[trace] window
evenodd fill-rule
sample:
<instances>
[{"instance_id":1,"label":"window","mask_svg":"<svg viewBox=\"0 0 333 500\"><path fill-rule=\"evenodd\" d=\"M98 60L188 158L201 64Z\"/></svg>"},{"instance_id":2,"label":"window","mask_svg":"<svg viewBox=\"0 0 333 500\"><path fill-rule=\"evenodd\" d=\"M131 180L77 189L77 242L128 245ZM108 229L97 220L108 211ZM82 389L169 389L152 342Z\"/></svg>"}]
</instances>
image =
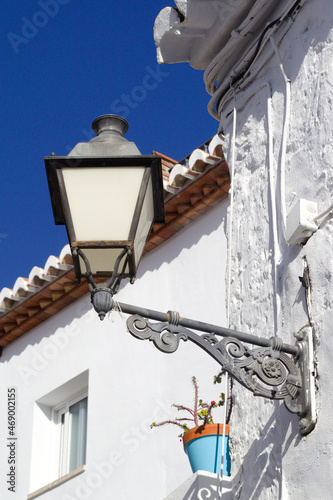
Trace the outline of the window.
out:
<instances>
[{"instance_id":1,"label":"window","mask_svg":"<svg viewBox=\"0 0 333 500\"><path fill-rule=\"evenodd\" d=\"M30 487L30 492L35 492L48 486L52 483L60 484L61 478L74 471L83 472L86 463L88 422L88 401L89 371L86 370L60 386L54 388L42 397L35 401L33 423Z\"/></svg>"},{"instance_id":2,"label":"window","mask_svg":"<svg viewBox=\"0 0 333 500\"><path fill-rule=\"evenodd\" d=\"M55 410L55 419L59 429L58 433L59 441L59 478L85 464L86 456L87 421L87 407L88 397L80 397L70 401Z\"/></svg>"}]
</instances>

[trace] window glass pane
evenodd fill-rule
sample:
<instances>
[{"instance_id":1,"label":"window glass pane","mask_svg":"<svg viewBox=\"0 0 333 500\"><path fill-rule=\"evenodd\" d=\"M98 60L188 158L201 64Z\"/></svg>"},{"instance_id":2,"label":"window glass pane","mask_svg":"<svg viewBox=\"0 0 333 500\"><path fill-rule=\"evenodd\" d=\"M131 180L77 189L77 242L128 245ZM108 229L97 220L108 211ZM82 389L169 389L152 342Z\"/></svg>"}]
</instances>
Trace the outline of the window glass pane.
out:
<instances>
[{"instance_id":1,"label":"window glass pane","mask_svg":"<svg viewBox=\"0 0 333 500\"><path fill-rule=\"evenodd\" d=\"M86 456L86 442L87 420L87 398L86 398L69 407L70 419L70 445L69 468L68 473L84 464L85 464Z\"/></svg>"}]
</instances>

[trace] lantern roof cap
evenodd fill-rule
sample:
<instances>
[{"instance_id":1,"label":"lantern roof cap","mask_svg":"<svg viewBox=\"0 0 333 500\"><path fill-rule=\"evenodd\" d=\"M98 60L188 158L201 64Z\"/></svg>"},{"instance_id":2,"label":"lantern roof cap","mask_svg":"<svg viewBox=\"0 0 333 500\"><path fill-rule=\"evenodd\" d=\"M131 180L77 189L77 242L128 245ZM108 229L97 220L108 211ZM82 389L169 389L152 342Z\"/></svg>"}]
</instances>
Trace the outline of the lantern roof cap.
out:
<instances>
[{"instance_id":1,"label":"lantern roof cap","mask_svg":"<svg viewBox=\"0 0 333 500\"><path fill-rule=\"evenodd\" d=\"M68 156L99 157L136 156L141 154L134 142L129 142L123 135L128 131L128 122L120 116L110 114L108 115L102 115L95 119L92 124L92 128L97 135L88 142L79 142L72 150Z\"/></svg>"}]
</instances>

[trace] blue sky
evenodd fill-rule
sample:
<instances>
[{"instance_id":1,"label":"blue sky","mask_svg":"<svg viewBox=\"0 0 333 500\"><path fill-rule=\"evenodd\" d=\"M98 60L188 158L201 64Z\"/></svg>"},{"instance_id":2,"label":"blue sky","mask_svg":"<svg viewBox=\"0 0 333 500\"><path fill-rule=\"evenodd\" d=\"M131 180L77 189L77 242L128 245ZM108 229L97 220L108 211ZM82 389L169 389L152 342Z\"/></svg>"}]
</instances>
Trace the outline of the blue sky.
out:
<instances>
[{"instance_id":1,"label":"blue sky","mask_svg":"<svg viewBox=\"0 0 333 500\"><path fill-rule=\"evenodd\" d=\"M1 2L1 52L2 56L1 99L1 155L0 290L4 287L12 288L18 276L27 277L33 266L43 267L49 255L58 255L67 241L64 226L55 226L50 201L43 158L54 152L59 156L67 155L77 142L85 142L91 138L91 123L98 115L110 113L121 114L130 123L126 138L135 142L143 155L156 150L179 161L217 132L218 123L208 114L206 107L209 99L203 83L203 72L194 70L187 63L157 66L153 30L154 20L162 8L174 5L172 0L125 1L61 0L28 0L24 2Z\"/></svg>"}]
</instances>

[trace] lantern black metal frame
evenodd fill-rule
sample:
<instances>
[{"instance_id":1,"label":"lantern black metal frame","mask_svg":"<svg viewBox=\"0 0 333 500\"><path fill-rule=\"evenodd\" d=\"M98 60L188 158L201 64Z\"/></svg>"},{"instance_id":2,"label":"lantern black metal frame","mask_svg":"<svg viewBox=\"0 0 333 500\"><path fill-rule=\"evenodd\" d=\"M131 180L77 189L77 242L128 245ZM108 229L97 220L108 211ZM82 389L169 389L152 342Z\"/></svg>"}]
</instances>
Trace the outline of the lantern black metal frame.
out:
<instances>
[{"instance_id":1,"label":"lantern black metal frame","mask_svg":"<svg viewBox=\"0 0 333 500\"><path fill-rule=\"evenodd\" d=\"M71 215L69 203L67 198L62 169L72 168L146 167L143 183L147 189L149 175L151 174L154 206L154 222L164 222L165 218L164 211L164 204L157 202L163 198L163 189L161 159L158 155L136 155L138 156L106 157L57 157L53 156L45 157L45 163L55 224L60 225L65 225L71 246L74 268L79 282L82 276L79 257L83 258L87 270L85 277L92 275L89 263L81 249L116 248L123 248L122 257L126 254L125 264L117 280L113 278L117 273L120 260L118 259L116 273L110 270L109 275L113 284L120 279L127 278L134 279L136 274L133 252L133 244L138 220L144 200L145 192L140 192L128 239L124 241L77 241ZM81 193L85 195L89 199L89 193ZM91 287L95 287L90 279ZM106 277L105 272L102 277ZM105 286L110 286L110 283Z\"/></svg>"}]
</instances>

